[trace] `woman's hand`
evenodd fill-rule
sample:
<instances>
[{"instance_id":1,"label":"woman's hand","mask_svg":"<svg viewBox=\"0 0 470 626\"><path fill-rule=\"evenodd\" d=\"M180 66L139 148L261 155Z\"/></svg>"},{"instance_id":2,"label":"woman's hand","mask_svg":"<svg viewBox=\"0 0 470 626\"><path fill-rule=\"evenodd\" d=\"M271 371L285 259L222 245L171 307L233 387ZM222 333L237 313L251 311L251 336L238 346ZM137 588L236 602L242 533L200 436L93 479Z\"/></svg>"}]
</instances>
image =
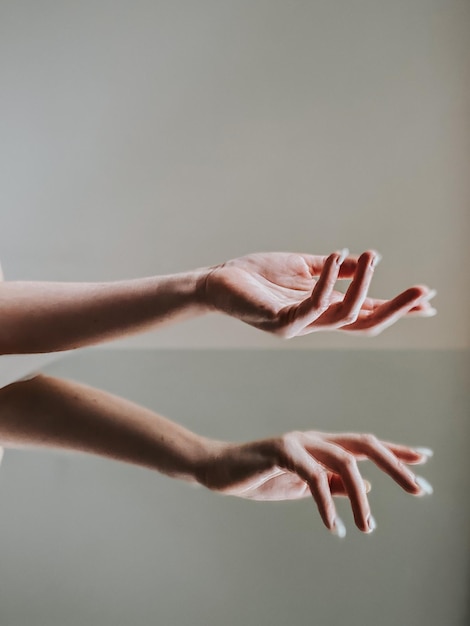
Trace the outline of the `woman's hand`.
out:
<instances>
[{"instance_id":1,"label":"woman's hand","mask_svg":"<svg viewBox=\"0 0 470 626\"><path fill-rule=\"evenodd\" d=\"M197 480L210 489L226 494L256 500L288 500L313 496L325 526L334 533L344 537L346 531L343 522L337 517L333 495L343 495L350 499L356 525L362 531L368 533L376 528L366 493L371 485L363 479L359 471L357 460L370 459L410 494L419 495L432 492L431 486L422 478L415 475L405 464L423 463L433 453L424 447L416 449L379 440L372 434L328 434L315 431L303 432L291 432L280 437L243 444L213 443L212 451L200 469Z\"/></svg>"},{"instance_id":2,"label":"woman's hand","mask_svg":"<svg viewBox=\"0 0 470 626\"><path fill-rule=\"evenodd\" d=\"M374 269L381 257L376 251L366 251L359 258L348 256L348 250L326 256L286 253L261 253L244 256L214 267L207 275L205 282L205 300L215 309L235 317L255 327L287 338L302 335L321 330L341 330L370 335L376 335L405 315L412 314L424 316L434 315L435 311L428 302L436 293L425 286L413 286L390 300L380 300L367 297ZM345 295L333 289L337 279L353 279Z\"/></svg>"}]
</instances>

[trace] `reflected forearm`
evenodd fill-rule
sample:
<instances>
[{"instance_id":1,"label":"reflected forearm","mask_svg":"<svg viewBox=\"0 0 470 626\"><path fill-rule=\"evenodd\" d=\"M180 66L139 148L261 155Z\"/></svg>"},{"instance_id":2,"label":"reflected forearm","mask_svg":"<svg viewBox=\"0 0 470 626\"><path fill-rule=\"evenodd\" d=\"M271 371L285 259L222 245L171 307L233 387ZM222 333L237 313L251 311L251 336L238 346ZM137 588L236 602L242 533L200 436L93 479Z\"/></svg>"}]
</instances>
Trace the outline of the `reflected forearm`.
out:
<instances>
[{"instance_id":1,"label":"reflected forearm","mask_svg":"<svg viewBox=\"0 0 470 626\"><path fill-rule=\"evenodd\" d=\"M193 433L148 409L103 391L77 383L41 375L28 381L15 383L0 391L0 443L6 447L40 446L88 452L155 469L166 474L195 481L200 465L208 455L210 441Z\"/></svg>"},{"instance_id":2,"label":"reflected forearm","mask_svg":"<svg viewBox=\"0 0 470 626\"><path fill-rule=\"evenodd\" d=\"M72 349L116 338L123 335L147 329L159 323L177 320L187 316L200 314L208 310L203 294L207 269L203 268L188 272L171 275L104 283L5 282L0 283L0 354L49 352Z\"/></svg>"}]
</instances>

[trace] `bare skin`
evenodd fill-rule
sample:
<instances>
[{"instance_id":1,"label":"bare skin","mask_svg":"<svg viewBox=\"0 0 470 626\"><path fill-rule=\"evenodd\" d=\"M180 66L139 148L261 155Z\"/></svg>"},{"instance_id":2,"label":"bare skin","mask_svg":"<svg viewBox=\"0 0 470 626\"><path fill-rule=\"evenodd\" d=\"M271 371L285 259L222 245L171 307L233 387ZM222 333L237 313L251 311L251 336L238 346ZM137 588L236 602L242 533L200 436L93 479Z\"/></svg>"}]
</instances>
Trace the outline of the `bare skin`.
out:
<instances>
[{"instance_id":1,"label":"bare skin","mask_svg":"<svg viewBox=\"0 0 470 626\"><path fill-rule=\"evenodd\" d=\"M277 252L252 254L211 267L178 274L104 283L69 283L6 281L0 284L0 354L24 354L67 350L103 342L192 316L210 312L222 312L264 331L287 338L322 330L338 330L350 333L376 335L400 319L411 315L430 316L436 312L428 302L435 292L423 285L411 287L388 301L368 297L368 291L379 254L368 250L358 258L339 252L326 256ZM337 279L353 279L346 294L333 290Z\"/></svg>"},{"instance_id":2,"label":"bare skin","mask_svg":"<svg viewBox=\"0 0 470 626\"><path fill-rule=\"evenodd\" d=\"M417 484L420 480L406 465L425 462L431 451L384 442L369 434L331 434L314 431L295 432L247 443L231 443L212 440L198 435L143 407L103 391L88 386L42 375L30 380L14 383L0 390L0 439L6 447L47 447L91 453L150 468L171 476L195 482L220 493L255 500L288 500L313 497L325 526L333 533L343 536L346 529L336 513L333 496L345 496L349 498L357 527L366 534L375 528L367 496L370 485L360 476L357 461L370 459L411 495L424 495L430 486Z\"/></svg>"},{"instance_id":3,"label":"bare skin","mask_svg":"<svg viewBox=\"0 0 470 626\"><path fill-rule=\"evenodd\" d=\"M414 314L426 317L436 313L428 302L436 293L424 285L409 288L391 300L381 300L367 297L374 270L381 257L374 251L366 251L359 258L348 256L346 251L332 253L329 257L286 253L262 253L245 256L216 267L211 271L206 281L206 299L218 309L258 328L288 338L323 330L339 330L357 334L376 335L406 315ZM337 279L353 279L345 294L334 290Z\"/></svg>"},{"instance_id":4,"label":"bare skin","mask_svg":"<svg viewBox=\"0 0 470 626\"><path fill-rule=\"evenodd\" d=\"M356 259L345 251L323 256L283 253L262 253L249 255L212 267L179 274L108 283L54 283L4 282L0 284L0 354L17 354L59 351L94 344L186 317L212 311L223 312L257 328L287 338L322 330L338 330L360 334L377 334L400 319L409 315L429 316L435 313L428 301L435 295L427 286L413 286L389 301L367 297L378 255L369 250ZM326 528L342 537L346 530L337 515L332 495L344 495L350 499L356 525L362 532L371 532L375 526L366 494L369 485L361 478L356 461L369 458L410 494L421 495L431 488L415 476L405 465L425 461L430 452L384 442L369 434L328 434L315 431L290 433L260 441L239 444L208 440L142 407L90 387L41 375L0 389L0 440L5 447L45 446L92 453L148 467L176 477L197 482L220 493L258 500L280 500L313 497ZM337 279L352 279L345 295L334 289Z\"/></svg>"}]
</instances>

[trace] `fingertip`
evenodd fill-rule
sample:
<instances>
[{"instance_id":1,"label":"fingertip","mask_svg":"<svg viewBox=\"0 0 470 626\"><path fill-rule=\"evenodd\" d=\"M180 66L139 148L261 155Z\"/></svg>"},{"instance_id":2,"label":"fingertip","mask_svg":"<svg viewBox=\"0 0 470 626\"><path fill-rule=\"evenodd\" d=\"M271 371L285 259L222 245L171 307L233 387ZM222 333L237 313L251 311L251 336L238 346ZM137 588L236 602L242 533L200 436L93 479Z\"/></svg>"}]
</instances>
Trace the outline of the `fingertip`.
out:
<instances>
[{"instance_id":1,"label":"fingertip","mask_svg":"<svg viewBox=\"0 0 470 626\"><path fill-rule=\"evenodd\" d=\"M424 285L416 285L409 287L404 293L412 301L419 301L419 300L423 301L423 299L427 294L429 292L429 288Z\"/></svg>"},{"instance_id":2,"label":"fingertip","mask_svg":"<svg viewBox=\"0 0 470 626\"><path fill-rule=\"evenodd\" d=\"M431 495L433 492L433 488L432 486L427 480L420 476L416 476L415 481L419 488L420 488L421 492L421 493L417 495Z\"/></svg>"},{"instance_id":3,"label":"fingertip","mask_svg":"<svg viewBox=\"0 0 470 626\"><path fill-rule=\"evenodd\" d=\"M368 534L372 533L377 527L377 524L375 518L371 515L369 515L367 522L367 529L365 532Z\"/></svg>"},{"instance_id":4,"label":"fingertip","mask_svg":"<svg viewBox=\"0 0 470 626\"><path fill-rule=\"evenodd\" d=\"M339 250L339 255L340 255L337 262L339 264L337 265L342 265L345 260L348 256L350 251L349 250L348 248L343 248L340 252Z\"/></svg>"},{"instance_id":5,"label":"fingertip","mask_svg":"<svg viewBox=\"0 0 470 626\"><path fill-rule=\"evenodd\" d=\"M382 256L377 250L373 249L369 249L364 252L360 255L359 260L363 260L366 264L371 266L373 268L382 260Z\"/></svg>"},{"instance_id":6,"label":"fingertip","mask_svg":"<svg viewBox=\"0 0 470 626\"><path fill-rule=\"evenodd\" d=\"M422 318L433 317L437 315L437 309L433 307L427 306L427 301L423 299L421 302L423 304L419 304L406 313L407 317L417 317Z\"/></svg>"},{"instance_id":7,"label":"fingertip","mask_svg":"<svg viewBox=\"0 0 470 626\"><path fill-rule=\"evenodd\" d=\"M437 290L435 289L430 289L424 297L423 300L428 301L435 297L437 294Z\"/></svg>"},{"instance_id":8,"label":"fingertip","mask_svg":"<svg viewBox=\"0 0 470 626\"><path fill-rule=\"evenodd\" d=\"M337 536L340 538L344 538L346 535L346 529L345 525L341 519L337 515L334 521L333 526L330 530L332 534Z\"/></svg>"},{"instance_id":9,"label":"fingertip","mask_svg":"<svg viewBox=\"0 0 470 626\"><path fill-rule=\"evenodd\" d=\"M373 250L375 251L372 251L374 256L373 257L370 263L371 267L374 268L379 264L382 259L382 255L377 251Z\"/></svg>"},{"instance_id":10,"label":"fingertip","mask_svg":"<svg viewBox=\"0 0 470 626\"><path fill-rule=\"evenodd\" d=\"M427 461L428 459L434 455L434 451L431 449L427 447L417 447L413 450L423 458L423 462Z\"/></svg>"}]
</instances>

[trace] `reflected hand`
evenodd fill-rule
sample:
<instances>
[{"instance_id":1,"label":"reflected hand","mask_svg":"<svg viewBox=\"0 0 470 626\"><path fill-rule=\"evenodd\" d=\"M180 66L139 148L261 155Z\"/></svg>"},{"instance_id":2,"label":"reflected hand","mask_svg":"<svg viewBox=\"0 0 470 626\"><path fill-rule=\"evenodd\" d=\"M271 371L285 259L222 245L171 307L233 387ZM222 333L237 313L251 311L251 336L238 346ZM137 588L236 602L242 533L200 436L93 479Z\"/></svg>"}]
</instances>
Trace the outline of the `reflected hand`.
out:
<instances>
[{"instance_id":1,"label":"reflected hand","mask_svg":"<svg viewBox=\"0 0 470 626\"><path fill-rule=\"evenodd\" d=\"M433 453L425 448L412 448L378 440L373 434L328 434L315 431L303 432L292 432L280 437L243 444L215 443L210 458L202 467L198 480L208 488L225 494L256 500L272 501L298 499L313 496L325 526L335 534L345 536L345 526L336 513L333 495L343 495L350 499L356 525L362 532L370 533L375 527L366 493L370 490L370 484L362 479L357 464L358 460L369 459L390 476L407 492L416 496L433 492L431 487L422 477L417 477L405 464L423 463Z\"/></svg>"},{"instance_id":2,"label":"reflected hand","mask_svg":"<svg viewBox=\"0 0 470 626\"><path fill-rule=\"evenodd\" d=\"M436 312L428 302L436 293L425 286L413 286L390 300L380 300L367 297L375 266L381 258L376 251L366 251L359 258L348 256L348 250L334 253L327 257L304 254L284 253L257 253L234 259L211 269L205 281L205 298L214 309L231 315L257 328L288 338L322 330L341 330L370 335L376 335L405 315L431 316ZM333 290L337 279L353 279L345 294Z\"/></svg>"}]
</instances>

